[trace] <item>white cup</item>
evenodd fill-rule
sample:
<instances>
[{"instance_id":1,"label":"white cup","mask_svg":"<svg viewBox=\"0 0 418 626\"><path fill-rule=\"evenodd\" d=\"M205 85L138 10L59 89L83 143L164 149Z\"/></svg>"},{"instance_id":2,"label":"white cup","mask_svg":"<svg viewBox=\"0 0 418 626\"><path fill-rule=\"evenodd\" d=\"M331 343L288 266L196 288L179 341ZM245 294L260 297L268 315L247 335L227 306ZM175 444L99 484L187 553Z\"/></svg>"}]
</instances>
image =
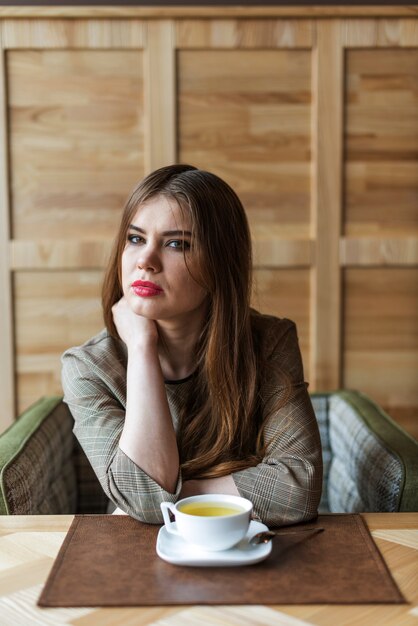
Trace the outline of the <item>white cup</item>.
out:
<instances>
[{"instance_id":1,"label":"white cup","mask_svg":"<svg viewBox=\"0 0 418 626\"><path fill-rule=\"evenodd\" d=\"M170 533L181 537L189 543L208 551L219 551L229 549L238 543L247 533L250 522L252 510L252 503L247 499L237 496L221 494L206 494L182 499L175 504L167 502L160 503L166 529ZM171 521L169 511L175 518L175 524Z\"/></svg>"}]
</instances>

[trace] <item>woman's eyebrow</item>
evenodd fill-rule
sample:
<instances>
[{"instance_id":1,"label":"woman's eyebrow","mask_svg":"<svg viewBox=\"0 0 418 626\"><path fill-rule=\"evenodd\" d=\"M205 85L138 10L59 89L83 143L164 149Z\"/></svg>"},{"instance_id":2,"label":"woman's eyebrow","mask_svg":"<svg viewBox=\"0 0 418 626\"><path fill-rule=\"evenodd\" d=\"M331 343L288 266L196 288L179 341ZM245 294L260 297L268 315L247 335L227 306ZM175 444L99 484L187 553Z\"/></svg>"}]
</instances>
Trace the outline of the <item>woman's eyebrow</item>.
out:
<instances>
[{"instance_id":1,"label":"woman's eyebrow","mask_svg":"<svg viewBox=\"0 0 418 626\"><path fill-rule=\"evenodd\" d=\"M163 236L191 236L191 231L185 230L170 230L168 231L164 231L160 234ZM133 230L134 230L143 234L146 234L146 231L141 228L132 224L128 227Z\"/></svg>"}]
</instances>

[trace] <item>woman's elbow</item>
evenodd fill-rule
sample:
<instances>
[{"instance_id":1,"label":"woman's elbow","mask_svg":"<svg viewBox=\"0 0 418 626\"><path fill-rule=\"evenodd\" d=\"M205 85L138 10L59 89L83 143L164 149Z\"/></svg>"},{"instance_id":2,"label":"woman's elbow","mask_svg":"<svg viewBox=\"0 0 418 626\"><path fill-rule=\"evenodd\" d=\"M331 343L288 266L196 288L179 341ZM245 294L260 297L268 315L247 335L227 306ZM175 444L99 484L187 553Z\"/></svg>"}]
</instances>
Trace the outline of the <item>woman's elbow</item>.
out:
<instances>
[{"instance_id":1,"label":"woman's elbow","mask_svg":"<svg viewBox=\"0 0 418 626\"><path fill-rule=\"evenodd\" d=\"M268 527L277 527L297 524L309 521L316 518L318 513L318 505L313 503L311 500L303 508L293 507L274 507L265 515L264 515L262 520Z\"/></svg>"},{"instance_id":2,"label":"woman's elbow","mask_svg":"<svg viewBox=\"0 0 418 626\"><path fill-rule=\"evenodd\" d=\"M145 510L131 509L126 513L130 516L140 522L150 524L163 524L163 519L162 515L154 510Z\"/></svg>"},{"instance_id":3,"label":"woman's elbow","mask_svg":"<svg viewBox=\"0 0 418 626\"><path fill-rule=\"evenodd\" d=\"M290 487L290 492L285 499L278 497L273 497L266 509L262 521L270 526L282 526L307 522L317 517L322 490L322 464L317 467L310 464L302 478ZM283 485L278 485L278 491L283 489Z\"/></svg>"}]
</instances>

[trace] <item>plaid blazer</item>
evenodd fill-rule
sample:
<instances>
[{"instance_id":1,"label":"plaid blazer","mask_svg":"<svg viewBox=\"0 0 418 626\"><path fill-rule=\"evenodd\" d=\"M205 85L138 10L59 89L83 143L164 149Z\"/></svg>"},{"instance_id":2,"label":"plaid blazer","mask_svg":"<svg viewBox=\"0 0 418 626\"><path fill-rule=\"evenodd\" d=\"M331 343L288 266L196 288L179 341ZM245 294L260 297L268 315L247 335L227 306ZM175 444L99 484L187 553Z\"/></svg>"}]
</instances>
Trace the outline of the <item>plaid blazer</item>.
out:
<instances>
[{"instance_id":1,"label":"plaid blazer","mask_svg":"<svg viewBox=\"0 0 418 626\"><path fill-rule=\"evenodd\" d=\"M317 423L303 375L303 369L295 324L289 320L253 313L253 327L259 338L266 369L261 391L264 411L270 412L275 401L288 396L284 405L270 415L265 424L265 439L268 443L266 455L258 465L231 474L239 493L253 502L255 518L269 525L284 525L310 519L316 515L321 494L322 474L321 446ZM62 378L64 398L75 420L74 432L86 454L105 492L111 501L134 518L149 523L163 523L160 505L162 501L176 502L182 487L181 471L174 494L167 492L119 449L118 443L123 429L126 403L126 378L127 356L126 346L103 331L82 345L66 351L62 358ZM179 414L188 394L193 393L194 384L193 375L181 381L166 381L166 392L174 426L177 427ZM290 394L286 390L281 372L285 373L291 385Z\"/></svg>"}]
</instances>

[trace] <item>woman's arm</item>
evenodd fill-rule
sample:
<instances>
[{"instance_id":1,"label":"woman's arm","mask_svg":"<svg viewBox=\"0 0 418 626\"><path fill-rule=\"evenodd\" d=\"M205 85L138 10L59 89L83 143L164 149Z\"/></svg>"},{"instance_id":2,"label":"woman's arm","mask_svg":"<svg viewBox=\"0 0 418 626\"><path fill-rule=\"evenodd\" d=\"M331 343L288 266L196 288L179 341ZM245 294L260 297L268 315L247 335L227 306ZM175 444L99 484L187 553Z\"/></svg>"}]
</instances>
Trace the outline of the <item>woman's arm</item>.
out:
<instances>
[{"instance_id":1,"label":"woman's arm","mask_svg":"<svg viewBox=\"0 0 418 626\"><path fill-rule=\"evenodd\" d=\"M292 389L292 398L279 412L272 416L265 428L266 439L272 441L262 462L256 466L219 478L184 481L180 497L185 497L208 493L240 495L253 502L254 516L271 527L295 523L311 519L316 515L322 487L322 457L317 424L305 383Z\"/></svg>"},{"instance_id":2,"label":"woman's arm","mask_svg":"<svg viewBox=\"0 0 418 626\"><path fill-rule=\"evenodd\" d=\"M127 387L127 401L124 425L119 443L120 449L137 465L167 491L173 492L178 479L179 467L179 458L176 437L168 404L165 387L156 345L128 346Z\"/></svg>"},{"instance_id":3,"label":"woman's arm","mask_svg":"<svg viewBox=\"0 0 418 626\"><path fill-rule=\"evenodd\" d=\"M322 456L320 438L316 419L305 383L292 387L292 395L287 404L270 418L265 428L266 440L271 442L261 463L256 466L234 473L232 476L239 493L253 502L255 516L269 526L277 526L296 523L311 519L316 516L322 488Z\"/></svg>"},{"instance_id":4,"label":"woman's arm","mask_svg":"<svg viewBox=\"0 0 418 626\"><path fill-rule=\"evenodd\" d=\"M179 472L179 457L175 433L169 408L158 352L158 331L154 321L133 313L126 300L123 298L112 307L114 321L119 335L126 345L128 352L127 379L127 396L125 420L119 444L120 449L137 465L167 491L174 492Z\"/></svg>"},{"instance_id":5,"label":"woman's arm","mask_svg":"<svg viewBox=\"0 0 418 626\"><path fill-rule=\"evenodd\" d=\"M275 320L271 317L264 336L264 368L260 395L264 400L264 439L267 445L264 457L258 465L233 474L233 479L241 495L253 501L255 515L265 523L272 526L289 524L311 519L316 515L322 488L322 450L317 422L304 378L302 361L295 324L289 320ZM286 385L282 373L286 373Z\"/></svg>"},{"instance_id":6,"label":"woman's arm","mask_svg":"<svg viewBox=\"0 0 418 626\"><path fill-rule=\"evenodd\" d=\"M181 473L173 490L167 491L138 465L120 448L119 444L125 420L125 384L124 367L118 362L113 363L108 354L107 348L101 345L94 356L82 348L69 350L63 356L62 382L64 391L64 398L74 418L74 432L95 472L104 491L110 500L125 512L138 520L150 523L162 523L160 503L164 501L176 502L182 486ZM101 343L109 342L108 338Z\"/></svg>"},{"instance_id":7,"label":"woman's arm","mask_svg":"<svg viewBox=\"0 0 418 626\"><path fill-rule=\"evenodd\" d=\"M185 481L181 493L182 497L203 493L221 493L238 494L252 501L255 516L267 524L273 526L295 523L310 519L316 515L322 488L322 452L317 422L303 376L303 369L295 325L292 321L271 319L263 336L265 367L260 395L264 398L264 439L268 445L263 460L257 465L221 478ZM282 372L285 372L290 388L285 387Z\"/></svg>"}]
</instances>

